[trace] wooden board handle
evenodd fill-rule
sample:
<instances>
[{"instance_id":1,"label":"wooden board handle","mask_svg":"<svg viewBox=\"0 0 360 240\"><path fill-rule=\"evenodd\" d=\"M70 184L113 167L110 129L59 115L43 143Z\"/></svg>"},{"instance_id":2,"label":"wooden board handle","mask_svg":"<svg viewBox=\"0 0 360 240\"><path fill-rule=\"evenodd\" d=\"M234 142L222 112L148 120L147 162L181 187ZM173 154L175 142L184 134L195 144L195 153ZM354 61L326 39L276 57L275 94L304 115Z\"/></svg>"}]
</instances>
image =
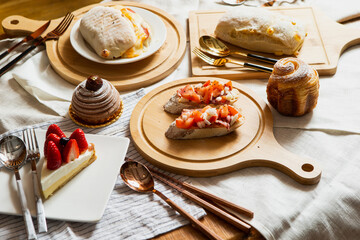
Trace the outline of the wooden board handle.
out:
<instances>
[{"instance_id":1,"label":"wooden board handle","mask_svg":"<svg viewBox=\"0 0 360 240\"><path fill-rule=\"evenodd\" d=\"M30 33L34 31L47 22L46 20L32 20L19 15L13 15L6 18L2 21L2 26L4 30L5 33L11 36L22 36Z\"/></svg>"},{"instance_id":2,"label":"wooden board handle","mask_svg":"<svg viewBox=\"0 0 360 240\"><path fill-rule=\"evenodd\" d=\"M274 142L269 147L269 145L258 148L252 152L253 156L248 158L253 160L249 162L243 162L248 166L254 166L269 167L274 168L288 175L295 180L300 183L309 185L318 183L321 177L321 169L319 165L313 159L297 155L288 151L278 144Z\"/></svg>"}]
</instances>

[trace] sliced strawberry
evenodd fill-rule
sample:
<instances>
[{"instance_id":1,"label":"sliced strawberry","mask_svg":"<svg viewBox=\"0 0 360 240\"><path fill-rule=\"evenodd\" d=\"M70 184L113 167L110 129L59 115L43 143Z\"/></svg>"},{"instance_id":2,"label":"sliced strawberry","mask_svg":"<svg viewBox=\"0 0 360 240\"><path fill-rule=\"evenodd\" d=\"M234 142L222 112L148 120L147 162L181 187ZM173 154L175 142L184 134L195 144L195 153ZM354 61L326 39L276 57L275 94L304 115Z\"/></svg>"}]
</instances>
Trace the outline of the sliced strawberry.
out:
<instances>
[{"instance_id":1,"label":"sliced strawberry","mask_svg":"<svg viewBox=\"0 0 360 240\"><path fill-rule=\"evenodd\" d=\"M46 136L47 136L51 133L53 133L59 136L60 138L65 137L67 136L63 133L63 132L58 125L54 124L53 124L49 126L47 132L46 131Z\"/></svg>"},{"instance_id":2,"label":"sliced strawberry","mask_svg":"<svg viewBox=\"0 0 360 240\"><path fill-rule=\"evenodd\" d=\"M44 153L45 157L47 157L47 153L48 143L49 141L53 141L56 145L58 148L60 152L61 150L60 141L60 137L57 135L53 133L50 133L46 138L46 140L44 144Z\"/></svg>"},{"instance_id":3,"label":"sliced strawberry","mask_svg":"<svg viewBox=\"0 0 360 240\"><path fill-rule=\"evenodd\" d=\"M66 145L62 152L62 158L63 162L68 163L79 157L79 148L76 140L74 139L70 139L68 143Z\"/></svg>"},{"instance_id":4,"label":"sliced strawberry","mask_svg":"<svg viewBox=\"0 0 360 240\"><path fill-rule=\"evenodd\" d=\"M79 148L80 154L81 154L87 150L88 148L88 143L86 139L85 135L82 129L77 129L71 134L70 139L75 139L77 142Z\"/></svg>"},{"instance_id":5,"label":"sliced strawberry","mask_svg":"<svg viewBox=\"0 0 360 240\"><path fill-rule=\"evenodd\" d=\"M62 162L61 155L59 150L55 143L53 141L49 141L47 147L47 167L49 170L53 170L57 169L61 166Z\"/></svg>"}]
</instances>

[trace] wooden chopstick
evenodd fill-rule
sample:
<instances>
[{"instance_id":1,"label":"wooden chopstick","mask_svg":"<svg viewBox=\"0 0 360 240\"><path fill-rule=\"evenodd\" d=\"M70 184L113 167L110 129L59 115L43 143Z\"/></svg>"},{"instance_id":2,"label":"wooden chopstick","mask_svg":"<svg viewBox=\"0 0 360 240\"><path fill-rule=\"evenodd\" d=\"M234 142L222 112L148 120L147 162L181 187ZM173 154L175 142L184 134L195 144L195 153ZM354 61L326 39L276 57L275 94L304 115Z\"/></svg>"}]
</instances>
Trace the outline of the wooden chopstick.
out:
<instances>
[{"instance_id":1,"label":"wooden chopstick","mask_svg":"<svg viewBox=\"0 0 360 240\"><path fill-rule=\"evenodd\" d=\"M166 175L153 169L148 167L148 168L151 172L169 180L178 184L185 188L187 190L192 192L201 197L203 197L210 200L227 207L230 209L242 214L243 214L248 217L253 218L254 214L253 212L247 209L237 205L219 197L200 189L185 182L180 181L176 179Z\"/></svg>"},{"instance_id":2,"label":"wooden chopstick","mask_svg":"<svg viewBox=\"0 0 360 240\"><path fill-rule=\"evenodd\" d=\"M173 183L162 177L148 168L151 172L154 177L159 180L177 190L183 194L186 197L203 207L209 211L210 211L219 217L223 219L234 226L247 233L250 231L251 227L249 224L238 218L237 218L226 212L208 202L192 193L179 187Z\"/></svg>"}]
</instances>

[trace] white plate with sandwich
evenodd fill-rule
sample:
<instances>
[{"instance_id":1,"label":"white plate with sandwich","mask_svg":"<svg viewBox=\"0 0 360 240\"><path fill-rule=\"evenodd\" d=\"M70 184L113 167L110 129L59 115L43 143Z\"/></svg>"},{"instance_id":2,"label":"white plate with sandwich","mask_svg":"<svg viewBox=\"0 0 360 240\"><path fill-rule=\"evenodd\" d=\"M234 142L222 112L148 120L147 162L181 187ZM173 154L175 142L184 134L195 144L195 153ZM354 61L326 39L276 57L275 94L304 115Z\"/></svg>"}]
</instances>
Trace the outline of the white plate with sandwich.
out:
<instances>
[{"instance_id":1,"label":"white plate with sandwich","mask_svg":"<svg viewBox=\"0 0 360 240\"><path fill-rule=\"evenodd\" d=\"M100 8L110 9L110 11L119 11L121 16L127 15L127 13L139 15L149 27L146 31L149 33L149 41L147 45L140 39L142 35L136 29L143 31L143 28L138 28L135 23L131 29L135 29L135 33L132 40L129 40L130 36L120 36L119 42L121 43L120 46L125 46L125 50L113 45L109 52L106 48L106 43L104 39L98 38L94 32L99 31L103 28L99 23L91 25L90 23L100 21L92 18L103 15L98 13L93 16L87 17L89 33L85 35L83 30L80 31L81 19L76 22L73 27L70 34L70 41L72 46L78 54L87 59L96 62L104 64L124 64L136 62L146 58L152 55L161 48L166 39L167 33L165 25L159 16L148 10L137 7L123 7L127 12L122 13L118 8L106 7L102 7ZM128 31L129 27L124 25L126 25L126 21L119 22L119 28L113 28L113 26L107 26L103 34L105 35L108 33L115 31ZM114 39L110 39L111 44L113 44ZM132 45L134 47L127 48ZM92 8L89 12L93 10ZM87 15L85 14L83 18Z\"/></svg>"}]
</instances>

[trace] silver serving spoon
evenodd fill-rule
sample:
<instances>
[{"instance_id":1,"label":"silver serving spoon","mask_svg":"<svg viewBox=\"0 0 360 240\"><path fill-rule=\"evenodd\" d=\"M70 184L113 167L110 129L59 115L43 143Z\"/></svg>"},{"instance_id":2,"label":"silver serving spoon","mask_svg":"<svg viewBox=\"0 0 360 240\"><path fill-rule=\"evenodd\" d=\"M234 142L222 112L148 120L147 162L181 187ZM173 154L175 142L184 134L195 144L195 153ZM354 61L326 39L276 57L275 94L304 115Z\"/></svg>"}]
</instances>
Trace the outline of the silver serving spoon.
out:
<instances>
[{"instance_id":1,"label":"silver serving spoon","mask_svg":"<svg viewBox=\"0 0 360 240\"><path fill-rule=\"evenodd\" d=\"M149 193L151 192L156 194L174 209L179 212L182 216L186 217L192 224L195 228L196 227L208 237L212 239L222 239L211 231L207 226L203 225L200 221L196 219L160 192L154 188L154 181L152 176L149 170L145 166L138 162L132 161L126 161L121 167L120 171L120 175L123 180L127 186L134 190L138 192L145 193Z\"/></svg>"},{"instance_id":2,"label":"silver serving spoon","mask_svg":"<svg viewBox=\"0 0 360 240\"><path fill-rule=\"evenodd\" d=\"M14 171L21 205L23 216L25 222L28 239L37 239L35 230L30 212L27 206L26 196L25 195L20 177L19 170L23 165L27 156L26 148L24 142L19 138L15 136L6 136L0 140L0 162L8 169Z\"/></svg>"},{"instance_id":3,"label":"silver serving spoon","mask_svg":"<svg viewBox=\"0 0 360 240\"><path fill-rule=\"evenodd\" d=\"M231 51L225 43L224 43L220 40L214 37L206 35L204 35L199 38L199 42L201 50L211 55L219 57L225 57L233 54L252 59L267 63L274 64L279 60L249 53L247 54L242 52L236 51Z\"/></svg>"}]
</instances>

